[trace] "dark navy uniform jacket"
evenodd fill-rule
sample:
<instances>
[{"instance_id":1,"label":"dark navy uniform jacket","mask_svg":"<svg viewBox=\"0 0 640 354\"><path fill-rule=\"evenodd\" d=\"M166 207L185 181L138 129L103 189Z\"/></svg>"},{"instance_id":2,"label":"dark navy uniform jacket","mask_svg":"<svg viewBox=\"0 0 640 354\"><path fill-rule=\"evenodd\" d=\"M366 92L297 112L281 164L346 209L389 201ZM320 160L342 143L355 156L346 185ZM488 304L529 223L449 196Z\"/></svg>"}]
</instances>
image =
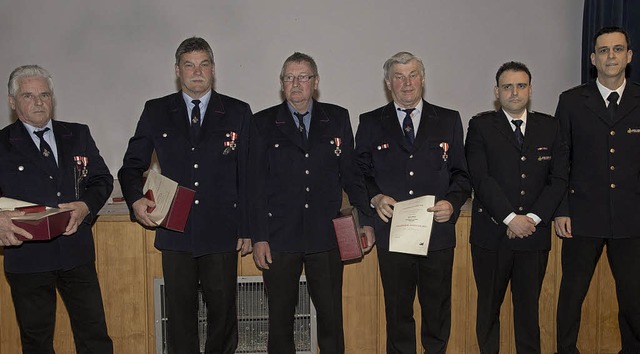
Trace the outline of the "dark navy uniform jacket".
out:
<instances>
[{"instance_id":1,"label":"dark navy uniform jacket","mask_svg":"<svg viewBox=\"0 0 640 354\"><path fill-rule=\"evenodd\" d=\"M196 190L195 196L184 233L157 227L155 245L160 250L190 252L195 256L235 251L238 237L248 237L247 204L246 186L249 127L251 112L249 105L236 99L219 94L213 91L202 124L199 141L194 145L190 142L187 109L181 92L147 102L134 135L130 140L118 177L122 187L123 194L130 208L134 202L143 197L143 173L149 168L153 151L155 150L162 174L183 186ZM232 132L237 134L236 147L225 154L226 143L231 141Z\"/></svg>"},{"instance_id":2,"label":"dark navy uniform jacket","mask_svg":"<svg viewBox=\"0 0 640 354\"><path fill-rule=\"evenodd\" d=\"M445 223L434 222L429 247L430 251L455 247L455 224L462 206L470 196L471 186L464 154L462 123L458 112L423 102L423 111L413 147L409 146L404 137L393 102L370 112L362 114L356 136L356 147L359 165L364 173L369 199L380 193L390 196L398 202L425 195L434 195L438 201L444 199L452 204L454 213L449 221ZM388 250L390 223L385 223L376 215L375 220L376 239L378 246ZM446 159L444 151L447 145Z\"/></svg>"},{"instance_id":3,"label":"dark navy uniform jacket","mask_svg":"<svg viewBox=\"0 0 640 354\"><path fill-rule=\"evenodd\" d=\"M632 238L640 237L637 220L640 213L640 84L627 81L615 118L610 120L605 103L595 83L586 84L569 90L560 95L556 116L560 122L563 134L570 148L570 169L569 192L558 211L558 216L571 216L572 234L576 236L607 238Z\"/></svg>"},{"instance_id":4,"label":"dark navy uniform jacket","mask_svg":"<svg viewBox=\"0 0 640 354\"><path fill-rule=\"evenodd\" d=\"M91 224L108 198L113 188L113 179L86 125L56 121L51 121L58 151L58 168L55 172L49 169L39 150L28 133L22 122L17 121L0 131L0 192L2 196L52 207L77 200L85 202L91 212L79 226L75 234L68 236L63 235L49 241L26 241L20 246L4 248L4 268L6 272L18 273L68 270L94 261L95 255ZM76 199L76 178L74 174L76 167L74 156L87 157L87 175L79 185L79 199Z\"/></svg>"},{"instance_id":5,"label":"dark navy uniform jacket","mask_svg":"<svg viewBox=\"0 0 640 354\"><path fill-rule=\"evenodd\" d=\"M499 245L506 242L508 248L516 250L549 250L551 246L551 224L555 212L566 191L568 176L568 148L562 139L558 122L554 117L540 113L528 112L524 140L522 150L518 147L512 127L502 109L483 113L471 118L466 140L466 155L474 190L474 194L470 243L491 250L497 250ZM534 212L542 220L536 227L536 232L525 238L508 239L506 232L507 227L502 221L512 212L521 215Z\"/></svg>"},{"instance_id":6,"label":"dark navy uniform jacket","mask_svg":"<svg viewBox=\"0 0 640 354\"><path fill-rule=\"evenodd\" d=\"M251 180L252 238L254 242L268 241L272 251L294 253L314 253L336 249L337 245L332 219L338 215L342 202L342 191L345 190L351 201L360 211L360 221L362 225L371 225L371 212L362 180L362 175L355 162L352 128L347 110L335 105L314 101L307 147L303 146L302 138L286 102L256 113L253 119L253 128L250 152L252 167L250 171Z\"/></svg>"}]
</instances>

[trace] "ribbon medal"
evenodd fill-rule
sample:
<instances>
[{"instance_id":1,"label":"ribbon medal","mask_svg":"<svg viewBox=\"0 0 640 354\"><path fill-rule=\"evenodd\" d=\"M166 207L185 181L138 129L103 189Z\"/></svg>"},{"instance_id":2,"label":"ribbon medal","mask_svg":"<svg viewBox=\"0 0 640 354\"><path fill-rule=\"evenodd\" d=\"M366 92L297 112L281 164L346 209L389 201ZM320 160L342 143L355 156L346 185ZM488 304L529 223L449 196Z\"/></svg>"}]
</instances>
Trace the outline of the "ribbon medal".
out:
<instances>
[{"instance_id":1,"label":"ribbon medal","mask_svg":"<svg viewBox=\"0 0 640 354\"><path fill-rule=\"evenodd\" d=\"M233 150L235 150L236 146L236 141L239 135L235 132L231 131L230 132L226 134L226 137L230 139L229 141L225 141L224 144L225 148L223 152L223 155L227 155Z\"/></svg>"},{"instance_id":2,"label":"ribbon medal","mask_svg":"<svg viewBox=\"0 0 640 354\"><path fill-rule=\"evenodd\" d=\"M438 145L442 148L443 152L443 156L442 154L443 161L447 162L448 156L449 144L446 142L442 142Z\"/></svg>"},{"instance_id":3,"label":"ribbon medal","mask_svg":"<svg viewBox=\"0 0 640 354\"><path fill-rule=\"evenodd\" d=\"M75 191L76 199L79 199L80 185L83 179L88 175L88 171L87 167L88 163L88 157L82 156L74 156L73 158L75 166L74 172L75 180Z\"/></svg>"},{"instance_id":4,"label":"ribbon medal","mask_svg":"<svg viewBox=\"0 0 640 354\"><path fill-rule=\"evenodd\" d=\"M335 137L331 142L331 144L335 144L336 145L335 152L334 150L335 155L339 157L341 154L341 138L337 137Z\"/></svg>"}]
</instances>

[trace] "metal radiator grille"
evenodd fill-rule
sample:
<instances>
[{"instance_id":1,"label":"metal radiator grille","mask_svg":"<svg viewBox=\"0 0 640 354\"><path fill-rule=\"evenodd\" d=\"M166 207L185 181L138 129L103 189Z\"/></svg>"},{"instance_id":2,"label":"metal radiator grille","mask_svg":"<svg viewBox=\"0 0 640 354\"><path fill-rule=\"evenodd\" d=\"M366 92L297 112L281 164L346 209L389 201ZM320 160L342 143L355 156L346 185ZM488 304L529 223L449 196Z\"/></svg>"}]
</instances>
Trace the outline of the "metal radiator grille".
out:
<instances>
[{"instance_id":1,"label":"metal radiator grille","mask_svg":"<svg viewBox=\"0 0 640 354\"><path fill-rule=\"evenodd\" d=\"M236 353L249 354L267 353L268 319L268 303L262 276L249 276L247 277L238 277L237 292L238 329L239 341ZM304 354L313 354L317 353L316 322L316 312L308 294L306 279L304 275L300 277L298 303L296 307L294 327L294 337L297 353ZM156 354L166 354L166 327L169 320L165 314L164 291L164 282L162 278L154 279L155 320L156 338ZM198 326L200 342L200 351L204 354L204 345L206 341L207 324L206 317L206 306L200 290L199 297Z\"/></svg>"}]
</instances>

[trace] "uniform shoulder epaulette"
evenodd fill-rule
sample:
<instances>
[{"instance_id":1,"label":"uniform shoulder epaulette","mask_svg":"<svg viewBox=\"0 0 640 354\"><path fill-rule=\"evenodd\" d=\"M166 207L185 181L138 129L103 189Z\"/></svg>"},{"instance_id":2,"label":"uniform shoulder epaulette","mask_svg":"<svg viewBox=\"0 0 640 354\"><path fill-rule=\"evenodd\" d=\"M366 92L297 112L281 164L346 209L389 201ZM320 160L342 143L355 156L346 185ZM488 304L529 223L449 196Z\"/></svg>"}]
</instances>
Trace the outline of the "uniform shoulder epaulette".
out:
<instances>
[{"instance_id":1,"label":"uniform shoulder epaulette","mask_svg":"<svg viewBox=\"0 0 640 354\"><path fill-rule=\"evenodd\" d=\"M589 85L589 83L584 83L566 90L562 93L569 92L579 89L583 88Z\"/></svg>"},{"instance_id":2,"label":"uniform shoulder epaulette","mask_svg":"<svg viewBox=\"0 0 640 354\"><path fill-rule=\"evenodd\" d=\"M551 115L546 113L535 111L530 111L530 113L536 114L536 115L545 117L549 118L553 118L555 117Z\"/></svg>"},{"instance_id":3,"label":"uniform shoulder epaulette","mask_svg":"<svg viewBox=\"0 0 640 354\"><path fill-rule=\"evenodd\" d=\"M496 113L496 111L494 110L488 110L490 111L486 111L478 113L471 118L478 118L483 116L492 115Z\"/></svg>"}]
</instances>

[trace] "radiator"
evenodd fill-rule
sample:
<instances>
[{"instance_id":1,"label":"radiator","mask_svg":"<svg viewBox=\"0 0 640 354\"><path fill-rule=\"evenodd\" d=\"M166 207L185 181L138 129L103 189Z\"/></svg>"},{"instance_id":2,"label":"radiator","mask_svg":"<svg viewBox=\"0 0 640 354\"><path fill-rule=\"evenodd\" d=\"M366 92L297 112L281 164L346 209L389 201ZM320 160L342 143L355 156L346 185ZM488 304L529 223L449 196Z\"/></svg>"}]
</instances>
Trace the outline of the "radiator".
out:
<instances>
[{"instance_id":1,"label":"radiator","mask_svg":"<svg viewBox=\"0 0 640 354\"><path fill-rule=\"evenodd\" d=\"M236 353L251 354L267 353L268 319L268 303L262 276L242 276L237 278L238 345ZM309 295L305 275L300 277L299 288L299 299L296 307L294 327L294 339L297 353L304 354L317 354L317 343L316 312ZM156 354L167 354L166 341L166 328L170 318L166 317L164 295L164 278L155 278L154 283L154 295ZM199 291L198 327L200 342L200 352L204 353L207 329L206 308L201 291Z\"/></svg>"}]
</instances>

